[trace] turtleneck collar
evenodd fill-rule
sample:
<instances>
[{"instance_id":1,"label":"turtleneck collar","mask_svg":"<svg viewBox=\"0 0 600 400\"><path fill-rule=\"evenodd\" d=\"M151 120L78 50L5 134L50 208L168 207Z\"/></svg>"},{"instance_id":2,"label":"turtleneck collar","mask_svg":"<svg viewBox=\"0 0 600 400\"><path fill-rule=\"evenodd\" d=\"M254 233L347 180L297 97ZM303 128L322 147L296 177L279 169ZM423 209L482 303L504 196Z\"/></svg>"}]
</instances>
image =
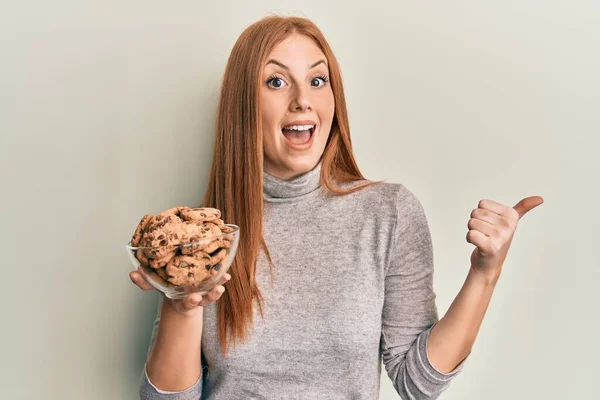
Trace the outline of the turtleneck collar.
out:
<instances>
[{"instance_id":1,"label":"turtleneck collar","mask_svg":"<svg viewBox=\"0 0 600 400\"><path fill-rule=\"evenodd\" d=\"M271 202L286 202L298 200L310 194L317 192L321 185L320 180L322 160L311 170L290 180L284 180L271 175L263 170L263 192L265 200Z\"/></svg>"}]
</instances>

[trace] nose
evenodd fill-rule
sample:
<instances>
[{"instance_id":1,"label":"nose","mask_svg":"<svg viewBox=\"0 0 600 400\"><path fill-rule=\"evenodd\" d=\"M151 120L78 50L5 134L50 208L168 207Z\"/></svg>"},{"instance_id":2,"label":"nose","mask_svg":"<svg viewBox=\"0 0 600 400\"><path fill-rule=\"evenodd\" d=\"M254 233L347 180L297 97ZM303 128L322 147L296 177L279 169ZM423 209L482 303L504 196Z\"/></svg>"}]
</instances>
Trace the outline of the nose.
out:
<instances>
[{"instance_id":1,"label":"nose","mask_svg":"<svg viewBox=\"0 0 600 400\"><path fill-rule=\"evenodd\" d=\"M306 89L302 88L298 88L293 96L289 109L291 112L298 111L303 111L310 110L312 107L308 94Z\"/></svg>"}]
</instances>

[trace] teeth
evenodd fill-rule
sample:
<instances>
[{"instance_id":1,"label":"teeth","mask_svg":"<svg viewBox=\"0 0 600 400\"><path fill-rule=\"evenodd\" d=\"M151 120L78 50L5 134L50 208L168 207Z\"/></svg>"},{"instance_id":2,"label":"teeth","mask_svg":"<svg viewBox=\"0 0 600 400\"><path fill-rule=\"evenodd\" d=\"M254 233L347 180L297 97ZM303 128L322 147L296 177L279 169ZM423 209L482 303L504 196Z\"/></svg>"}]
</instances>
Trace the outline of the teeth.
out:
<instances>
[{"instance_id":1,"label":"teeth","mask_svg":"<svg viewBox=\"0 0 600 400\"><path fill-rule=\"evenodd\" d=\"M282 129L291 130L295 130L302 131L311 129L315 127L315 125L292 125L294 126L285 127Z\"/></svg>"}]
</instances>

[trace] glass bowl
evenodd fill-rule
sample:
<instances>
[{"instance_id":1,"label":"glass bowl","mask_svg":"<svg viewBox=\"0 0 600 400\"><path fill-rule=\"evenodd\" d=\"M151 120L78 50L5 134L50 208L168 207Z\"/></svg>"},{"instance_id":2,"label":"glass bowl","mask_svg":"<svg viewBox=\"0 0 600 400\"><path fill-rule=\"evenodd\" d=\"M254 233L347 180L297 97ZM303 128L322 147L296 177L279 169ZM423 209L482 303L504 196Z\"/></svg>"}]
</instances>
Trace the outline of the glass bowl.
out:
<instances>
[{"instance_id":1,"label":"glass bowl","mask_svg":"<svg viewBox=\"0 0 600 400\"><path fill-rule=\"evenodd\" d=\"M151 285L171 299L182 299L190 293L198 292L202 295L209 293L218 283L230 267L237 251L239 240L239 226L231 224L224 224L234 230L227 233L189 243L154 247L133 247L130 242L125 246L129 258L135 270L142 274ZM207 248L214 249L211 253L204 252ZM169 262L158 261L159 257Z\"/></svg>"}]
</instances>

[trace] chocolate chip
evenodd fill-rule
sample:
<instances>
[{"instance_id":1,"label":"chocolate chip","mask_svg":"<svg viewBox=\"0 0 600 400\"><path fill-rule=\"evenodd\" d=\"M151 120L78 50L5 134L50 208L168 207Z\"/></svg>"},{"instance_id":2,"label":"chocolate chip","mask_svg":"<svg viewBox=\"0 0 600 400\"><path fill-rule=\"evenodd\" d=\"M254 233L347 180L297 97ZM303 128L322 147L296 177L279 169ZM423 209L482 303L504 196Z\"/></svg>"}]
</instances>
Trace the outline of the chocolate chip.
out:
<instances>
[{"instance_id":1,"label":"chocolate chip","mask_svg":"<svg viewBox=\"0 0 600 400\"><path fill-rule=\"evenodd\" d=\"M187 274L188 278L193 278L194 276L194 274L190 272L190 273Z\"/></svg>"}]
</instances>

